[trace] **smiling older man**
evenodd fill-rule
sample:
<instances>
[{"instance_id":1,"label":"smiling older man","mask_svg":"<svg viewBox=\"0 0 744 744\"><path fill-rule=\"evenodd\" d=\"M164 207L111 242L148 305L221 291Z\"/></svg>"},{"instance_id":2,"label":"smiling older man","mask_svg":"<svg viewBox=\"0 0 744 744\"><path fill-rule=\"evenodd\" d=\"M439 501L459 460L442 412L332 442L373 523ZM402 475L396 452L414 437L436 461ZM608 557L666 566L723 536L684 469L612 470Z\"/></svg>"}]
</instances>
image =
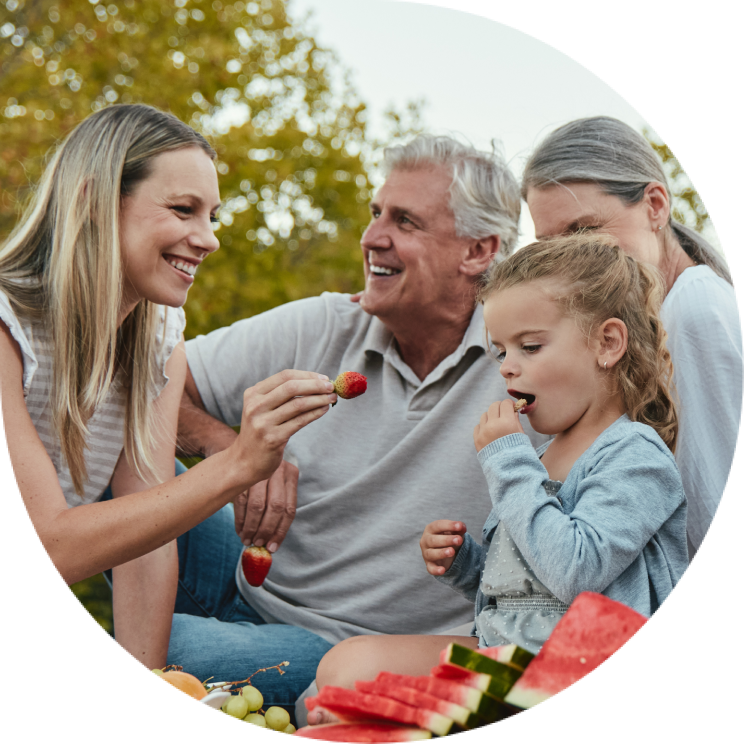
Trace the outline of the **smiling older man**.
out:
<instances>
[{"instance_id":1,"label":"smiling older man","mask_svg":"<svg viewBox=\"0 0 744 744\"><path fill-rule=\"evenodd\" d=\"M443 633L473 621L473 606L428 575L420 556L419 539L425 525L438 518L460 519L477 540L491 507L486 483L473 446L472 429L492 401L506 397L505 383L487 350L482 308L473 302L477 282L497 254L507 255L515 245L520 207L518 184L498 156L477 151L450 138L421 135L408 144L385 150L386 181L371 203L371 221L361 241L366 285L361 298L331 293L287 304L187 343L190 370L179 433L182 448L207 455L225 448L236 435L227 425L239 424L243 390L285 368L309 369L332 377L351 369L369 378L366 395L340 403L324 417L292 438L286 456L299 468L285 467L235 506L240 536L200 547L196 535L188 556L182 554L182 582L200 550L205 550L198 562L230 567L230 578L213 584L201 612L228 625L237 606L241 619L251 616L234 635L234 654L248 674L252 671L250 659L280 661L297 652L311 668L321 647L309 642L319 637L333 643L360 633ZM196 648L203 618L189 616L180 604L174 621L169 661L212 673ZM242 540L277 548L270 574L261 588L249 587L237 566ZM534 445L546 440L523 423ZM215 624L203 626L203 632L223 632ZM297 679L299 692L313 679Z\"/></svg>"}]
</instances>

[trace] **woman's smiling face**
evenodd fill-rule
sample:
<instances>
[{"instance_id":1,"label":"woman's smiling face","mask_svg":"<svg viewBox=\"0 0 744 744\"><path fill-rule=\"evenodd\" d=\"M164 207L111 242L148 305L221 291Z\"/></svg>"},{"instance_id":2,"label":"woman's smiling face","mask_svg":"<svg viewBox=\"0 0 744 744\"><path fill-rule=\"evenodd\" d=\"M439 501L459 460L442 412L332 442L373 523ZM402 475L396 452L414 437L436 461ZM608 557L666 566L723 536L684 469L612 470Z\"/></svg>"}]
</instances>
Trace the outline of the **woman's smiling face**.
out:
<instances>
[{"instance_id":1,"label":"woman's smiling face","mask_svg":"<svg viewBox=\"0 0 744 744\"><path fill-rule=\"evenodd\" d=\"M498 351L501 375L505 378L509 395L516 399L525 398L529 404L520 411L527 415L533 428L543 434L555 434L567 431L594 409L603 398L604 386L599 370L596 351L591 348L576 319L567 315L553 298L561 286L552 280L538 280L494 292L484 303L484 318L492 342Z\"/></svg>"},{"instance_id":2,"label":"woman's smiling face","mask_svg":"<svg viewBox=\"0 0 744 744\"><path fill-rule=\"evenodd\" d=\"M198 266L205 257L220 246L214 233L212 223L220 203L216 172L213 162L200 147L188 147L159 154L153 161L150 175L136 186L132 194L122 198L120 217L120 236L123 278L121 321L141 299L178 308L184 304Z\"/></svg>"}]
</instances>

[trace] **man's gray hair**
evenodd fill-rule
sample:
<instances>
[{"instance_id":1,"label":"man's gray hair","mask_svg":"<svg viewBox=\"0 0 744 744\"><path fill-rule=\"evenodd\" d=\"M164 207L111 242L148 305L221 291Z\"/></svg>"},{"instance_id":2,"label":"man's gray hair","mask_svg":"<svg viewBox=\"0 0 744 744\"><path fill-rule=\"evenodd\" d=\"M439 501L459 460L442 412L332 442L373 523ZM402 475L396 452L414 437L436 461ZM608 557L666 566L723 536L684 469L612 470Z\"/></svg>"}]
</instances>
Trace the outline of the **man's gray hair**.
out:
<instances>
[{"instance_id":1,"label":"man's gray hair","mask_svg":"<svg viewBox=\"0 0 744 744\"><path fill-rule=\"evenodd\" d=\"M410 170L435 166L444 166L450 168L452 173L452 182L450 186L450 207L454 213L456 235L479 240L494 235L501 237L501 246L496 260L505 259L514 249L517 241L521 202L518 182L509 170L493 140L491 153L480 151L469 145L463 144L451 137L420 134L406 144L387 147L383 152L382 171L387 178L394 169Z\"/></svg>"},{"instance_id":2,"label":"man's gray hair","mask_svg":"<svg viewBox=\"0 0 744 744\"><path fill-rule=\"evenodd\" d=\"M527 160L522 179L522 195L525 199L530 188L540 189L555 185L587 182L596 184L606 194L620 198L628 206L642 201L647 186L651 181L663 184L671 201L672 195L661 161L647 140L627 124L612 117L597 116L572 121L558 128L546 137ZM706 265L731 284L731 277L723 257L698 233L670 218L667 228L695 263Z\"/></svg>"}]
</instances>

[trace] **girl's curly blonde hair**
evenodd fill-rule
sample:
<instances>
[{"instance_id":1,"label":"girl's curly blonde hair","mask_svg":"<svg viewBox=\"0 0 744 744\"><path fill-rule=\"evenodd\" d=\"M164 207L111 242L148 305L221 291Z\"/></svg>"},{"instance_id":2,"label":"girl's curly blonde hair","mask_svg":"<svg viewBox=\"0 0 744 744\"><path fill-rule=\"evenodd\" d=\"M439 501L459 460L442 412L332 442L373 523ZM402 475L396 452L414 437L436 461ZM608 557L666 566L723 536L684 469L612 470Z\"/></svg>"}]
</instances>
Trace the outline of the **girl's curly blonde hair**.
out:
<instances>
[{"instance_id":1,"label":"girl's curly blonde hair","mask_svg":"<svg viewBox=\"0 0 744 744\"><path fill-rule=\"evenodd\" d=\"M653 427L673 453L675 449L678 431L678 417L673 399L672 362L666 343L667 335L658 315L664 296L664 283L659 273L654 267L637 261L623 252L612 237L591 231L537 241L521 249L502 263L493 265L478 295L478 300L483 303L495 292L536 280L549 278L558 280L560 288L553 299L561 305L567 314L576 318L588 339L596 326L611 318L618 318L625 323L628 333L628 350L612 369L624 401L628 418Z\"/></svg>"}]
</instances>

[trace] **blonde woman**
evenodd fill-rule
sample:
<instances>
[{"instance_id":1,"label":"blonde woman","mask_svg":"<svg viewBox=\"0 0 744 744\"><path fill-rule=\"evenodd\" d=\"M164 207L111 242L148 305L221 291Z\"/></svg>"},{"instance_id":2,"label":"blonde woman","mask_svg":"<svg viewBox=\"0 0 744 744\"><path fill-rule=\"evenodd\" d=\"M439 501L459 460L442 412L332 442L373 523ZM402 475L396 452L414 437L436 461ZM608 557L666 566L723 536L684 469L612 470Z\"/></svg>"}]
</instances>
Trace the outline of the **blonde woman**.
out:
<instances>
[{"instance_id":1,"label":"blonde woman","mask_svg":"<svg viewBox=\"0 0 744 744\"><path fill-rule=\"evenodd\" d=\"M324 414L336 397L329 382L312 372L285 371L245 391L241 432L233 446L174 479L175 433L186 368L182 334L185 323L182 307L200 263L219 247L212 226L220 201L212 149L205 139L173 116L143 105L118 105L90 115L64 140L48 166L26 213L0 249L0 385L9 452L22 497L39 536L66 583L73 583L112 567L116 640L149 668L165 665L178 582L176 539L278 468L288 437ZM99 502L110 482L114 499Z\"/></svg>"}]
</instances>

